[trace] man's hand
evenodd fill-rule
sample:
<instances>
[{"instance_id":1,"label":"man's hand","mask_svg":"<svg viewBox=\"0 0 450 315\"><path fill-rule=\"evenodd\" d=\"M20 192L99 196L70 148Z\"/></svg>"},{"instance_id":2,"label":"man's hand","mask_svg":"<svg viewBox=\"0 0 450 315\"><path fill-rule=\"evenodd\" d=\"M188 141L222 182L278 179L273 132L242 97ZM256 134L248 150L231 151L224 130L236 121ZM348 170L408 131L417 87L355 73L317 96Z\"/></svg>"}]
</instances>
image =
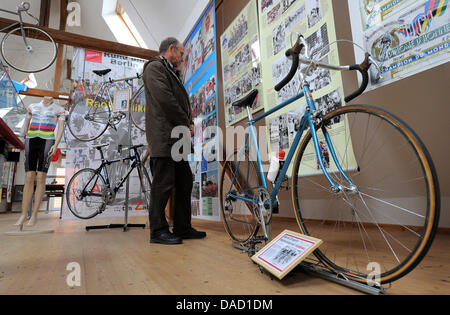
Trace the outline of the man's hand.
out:
<instances>
[{"instance_id":1,"label":"man's hand","mask_svg":"<svg viewBox=\"0 0 450 315\"><path fill-rule=\"evenodd\" d=\"M194 125L190 125L189 128L191 136L192 138L194 135Z\"/></svg>"}]
</instances>

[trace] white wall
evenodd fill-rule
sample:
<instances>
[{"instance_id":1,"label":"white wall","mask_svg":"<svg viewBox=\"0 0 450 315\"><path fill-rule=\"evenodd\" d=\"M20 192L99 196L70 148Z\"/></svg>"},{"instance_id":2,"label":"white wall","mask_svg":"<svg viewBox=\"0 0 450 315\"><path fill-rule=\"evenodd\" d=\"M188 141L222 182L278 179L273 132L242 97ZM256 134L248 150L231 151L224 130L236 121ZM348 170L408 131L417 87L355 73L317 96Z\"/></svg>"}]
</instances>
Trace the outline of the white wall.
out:
<instances>
[{"instance_id":1,"label":"white wall","mask_svg":"<svg viewBox=\"0 0 450 315\"><path fill-rule=\"evenodd\" d=\"M121 0L120 3L131 19L146 43L149 49L154 50L158 50L160 42L167 37L176 37L181 43L185 40L194 25L208 4L209 0L168 0L164 1L158 0Z\"/></svg>"}]
</instances>

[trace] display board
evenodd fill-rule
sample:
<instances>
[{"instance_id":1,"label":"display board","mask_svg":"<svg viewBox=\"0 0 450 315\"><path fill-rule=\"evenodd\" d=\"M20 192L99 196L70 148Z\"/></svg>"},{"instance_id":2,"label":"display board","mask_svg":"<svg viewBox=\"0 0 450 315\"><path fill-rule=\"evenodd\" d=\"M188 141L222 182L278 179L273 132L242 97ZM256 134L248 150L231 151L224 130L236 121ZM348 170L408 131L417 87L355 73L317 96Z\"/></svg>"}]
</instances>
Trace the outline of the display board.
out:
<instances>
[{"instance_id":1,"label":"display board","mask_svg":"<svg viewBox=\"0 0 450 315\"><path fill-rule=\"evenodd\" d=\"M353 36L353 40L361 46L373 56L382 69L382 79L373 68L370 74L370 83L368 89L373 89L388 84L450 61L449 46L450 34L450 13L447 7L449 0L360 0L356 1L349 1L349 6ZM355 49L356 58L362 59L363 52L359 49Z\"/></svg>"},{"instance_id":2,"label":"display board","mask_svg":"<svg viewBox=\"0 0 450 315\"><path fill-rule=\"evenodd\" d=\"M211 1L184 43L185 50L182 73L185 86L191 99L192 114L195 128L193 140L195 154L190 156L190 165L195 178L191 197L192 213L193 217L211 220L220 220L218 202L218 186L219 170L217 158L218 149L217 72L216 48L215 1Z\"/></svg>"},{"instance_id":3,"label":"display board","mask_svg":"<svg viewBox=\"0 0 450 315\"><path fill-rule=\"evenodd\" d=\"M94 74L92 70L112 69L105 78L117 79L134 76L138 73L142 73L144 60L83 49L74 48L71 96L72 101L82 98L86 94L95 93L102 81L100 77ZM65 133L65 139L67 143L66 168L66 186L77 171L84 168L91 168L96 169L101 163L100 152L92 147L96 145L109 144L109 147L102 148L105 158L109 160L119 158L118 151L118 145L128 146L130 139L128 128L128 115L116 126L117 130L108 128L102 136L92 142L81 142L74 138L66 126ZM140 182L136 169L130 176L130 184L128 208L129 216L148 215L147 210L144 205L140 191ZM108 206L103 213L94 218L119 217L124 217L125 185L118 191L114 203ZM123 176L126 169L126 164L116 163L108 166L108 173L112 186ZM146 144L146 135L132 124L131 129L131 140L133 145ZM110 95L114 95L114 91L130 88L127 83L121 82L110 89ZM71 214L65 201L63 207L63 219L77 219ZM143 83L136 79L133 85L133 92ZM79 129L83 128L83 120L80 120Z\"/></svg>"},{"instance_id":4,"label":"display board","mask_svg":"<svg viewBox=\"0 0 450 315\"><path fill-rule=\"evenodd\" d=\"M327 45L336 41L336 37L332 0L259 0L259 16L261 44L262 74L264 85L264 99L265 109L268 110L296 95L301 91L300 81L297 75L282 89L277 93L274 88L288 73L292 63L285 55L285 51L293 46L298 34L302 34L310 46L310 56L315 59L334 64L339 64L337 45ZM302 98L266 118L267 136L270 151L272 155L280 149L288 151L300 126L300 122L306 108L306 100ZM306 77L315 100L317 109L325 113L344 105L343 84L340 72L317 68L306 72ZM316 159L313 148L309 147L305 153L312 159ZM301 170L302 174L309 175L319 172L319 170L306 170ZM338 124L333 127L338 132L343 134L345 131ZM305 64L298 67L306 67ZM288 175L292 174L290 169Z\"/></svg>"},{"instance_id":5,"label":"display board","mask_svg":"<svg viewBox=\"0 0 450 315\"><path fill-rule=\"evenodd\" d=\"M259 35L259 31L257 13L257 0L252 0L248 4L238 15L235 19L220 37L223 80L224 106L225 104L225 123L227 127L247 117L247 113L245 109L232 107L231 104L235 101L243 97L254 89L258 89L260 94L263 92L261 76L261 65ZM257 103L252 107L253 113L264 108L263 98L259 97Z\"/></svg>"}]
</instances>

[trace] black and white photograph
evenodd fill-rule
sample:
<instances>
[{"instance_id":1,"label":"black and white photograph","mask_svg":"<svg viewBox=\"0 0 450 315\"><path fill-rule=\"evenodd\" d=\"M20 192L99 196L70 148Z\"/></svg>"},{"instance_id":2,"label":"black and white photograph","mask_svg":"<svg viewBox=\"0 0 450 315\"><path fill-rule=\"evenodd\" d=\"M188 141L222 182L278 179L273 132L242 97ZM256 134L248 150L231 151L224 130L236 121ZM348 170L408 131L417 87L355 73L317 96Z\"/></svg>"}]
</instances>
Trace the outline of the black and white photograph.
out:
<instances>
[{"instance_id":1,"label":"black and white photograph","mask_svg":"<svg viewBox=\"0 0 450 315\"><path fill-rule=\"evenodd\" d=\"M280 82L289 72L291 65L292 61L284 56L282 56L272 64L272 70L273 84L274 86ZM294 75L294 78L284 87L277 93L277 100L278 104L279 104L298 94L299 90L300 84L298 77Z\"/></svg>"},{"instance_id":2,"label":"black and white photograph","mask_svg":"<svg viewBox=\"0 0 450 315\"><path fill-rule=\"evenodd\" d=\"M325 22L318 30L308 37L306 38L309 48L309 53L310 57L317 60L319 58L327 54L330 50L329 45L329 39L328 34L327 25Z\"/></svg>"},{"instance_id":3,"label":"black and white photograph","mask_svg":"<svg viewBox=\"0 0 450 315\"><path fill-rule=\"evenodd\" d=\"M243 95L251 91L252 89L252 78L250 73L244 73L240 80L241 84L241 88L242 92Z\"/></svg>"},{"instance_id":4,"label":"black and white photograph","mask_svg":"<svg viewBox=\"0 0 450 315\"><path fill-rule=\"evenodd\" d=\"M306 103L304 103L296 108L295 110L289 112L288 115L288 127L289 137L292 141L293 140L297 132L300 130L301 126L301 121L305 113L307 107Z\"/></svg>"},{"instance_id":5,"label":"black and white photograph","mask_svg":"<svg viewBox=\"0 0 450 315\"><path fill-rule=\"evenodd\" d=\"M285 33L290 33L292 29L300 23L305 17L306 19L306 13L305 6L303 3L303 5L299 7L291 14L286 18L284 22L285 26Z\"/></svg>"},{"instance_id":6,"label":"black and white photograph","mask_svg":"<svg viewBox=\"0 0 450 315\"><path fill-rule=\"evenodd\" d=\"M267 24L269 25L275 22L281 17L282 13L281 2L280 2L276 5L268 12L267 17Z\"/></svg>"},{"instance_id":7,"label":"black and white photograph","mask_svg":"<svg viewBox=\"0 0 450 315\"><path fill-rule=\"evenodd\" d=\"M258 64L252 68L251 73L252 87L254 88L261 84L261 66L258 62Z\"/></svg>"},{"instance_id":8,"label":"black and white photograph","mask_svg":"<svg viewBox=\"0 0 450 315\"><path fill-rule=\"evenodd\" d=\"M269 119L269 126L270 140L271 152L275 152L280 149L288 149L289 145L289 139L288 122L287 113L282 115Z\"/></svg>"},{"instance_id":9,"label":"black and white photograph","mask_svg":"<svg viewBox=\"0 0 450 315\"><path fill-rule=\"evenodd\" d=\"M282 0L281 3L282 1L282 5L283 7L282 12L284 13L298 0Z\"/></svg>"},{"instance_id":10,"label":"black and white photograph","mask_svg":"<svg viewBox=\"0 0 450 315\"><path fill-rule=\"evenodd\" d=\"M331 71L327 69L317 67L316 69L310 68L307 72L306 70L305 77L306 81L310 84L310 88L312 92L319 90L324 87L328 86L331 82ZM300 64L299 66L300 70L304 70L306 68L310 66L306 64ZM325 57L319 60L320 61L326 63L328 63L328 56L325 56Z\"/></svg>"},{"instance_id":11,"label":"black and white photograph","mask_svg":"<svg viewBox=\"0 0 450 315\"><path fill-rule=\"evenodd\" d=\"M248 22L244 14L242 14L237 20L236 24L233 27L231 31L229 39L227 44L228 48L229 51L233 50L241 41L247 34L248 32Z\"/></svg>"},{"instance_id":12,"label":"black and white photograph","mask_svg":"<svg viewBox=\"0 0 450 315\"><path fill-rule=\"evenodd\" d=\"M274 55L276 55L280 52L286 48L286 42L285 25L286 24L282 23L280 25L276 27L273 31L273 51Z\"/></svg>"},{"instance_id":13,"label":"black and white photograph","mask_svg":"<svg viewBox=\"0 0 450 315\"><path fill-rule=\"evenodd\" d=\"M342 106L342 101L341 94L338 88L330 93L326 95L315 100L316 106L317 109L322 111L324 115L329 112ZM338 121L334 121L334 123L340 122Z\"/></svg>"},{"instance_id":14,"label":"black and white photograph","mask_svg":"<svg viewBox=\"0 0 450 315\"><path fill-rule=\"evenodd\" d=\"M320 21L322 17L321 14L320 0L306 0L306 7L308 14L308 25L310 29L312 27Z\"/></svg>"}]
</instances>

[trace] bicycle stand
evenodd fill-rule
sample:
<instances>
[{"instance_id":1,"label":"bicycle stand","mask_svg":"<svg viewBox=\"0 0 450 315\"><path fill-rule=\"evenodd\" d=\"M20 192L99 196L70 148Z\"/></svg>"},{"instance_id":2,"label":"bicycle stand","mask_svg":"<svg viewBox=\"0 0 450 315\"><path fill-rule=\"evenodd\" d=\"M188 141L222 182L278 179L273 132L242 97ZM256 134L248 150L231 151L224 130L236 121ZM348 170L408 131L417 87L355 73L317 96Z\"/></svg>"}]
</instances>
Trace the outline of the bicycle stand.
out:
<instances>
[{"instance_id":1,"label":"bicycle stand","mask_svg":"<svg viewBox=\"0 0 450 315\"><path fill-rule=\"evenodd\" d=\"M128 231L129 228L136 227L145 229L146 225L147 224L129 224L128 221L128 212L129 190L129 176L126 181L126 189L125 196L124 211L125 215L124 220L124 224L112 224L106 225L92 226L88 226L86 227L86 231L97 229L123 228L124 232ZM131 141L131 117L128 117L129 121L128 122L128 127L129 143L131 147Z\"/></svg>"},{"instance_id":2,"label":"bicycle stand","mask_svg":"<svg viewBox=\"0 0 450 315\"><path fill-rule=\"evenodd\" d=\"M387 287L387 288L375 285L371 285L352 280L346 277L342 274L338 274L327 268L318 261L311 262L303 261L296 267L291 272L300 272L319 277L353 289L371 295L385 295L387 290L392 286ZM233 241L232 246L243 251L241 253L247 253L250 258L258 252L257 245L267 241L263 236L256 236L250 238L246 244L240 244ZM261 272L269 276L272 281L275 277L261 266L257 264Z\"/></svg>"}]
</instances>

